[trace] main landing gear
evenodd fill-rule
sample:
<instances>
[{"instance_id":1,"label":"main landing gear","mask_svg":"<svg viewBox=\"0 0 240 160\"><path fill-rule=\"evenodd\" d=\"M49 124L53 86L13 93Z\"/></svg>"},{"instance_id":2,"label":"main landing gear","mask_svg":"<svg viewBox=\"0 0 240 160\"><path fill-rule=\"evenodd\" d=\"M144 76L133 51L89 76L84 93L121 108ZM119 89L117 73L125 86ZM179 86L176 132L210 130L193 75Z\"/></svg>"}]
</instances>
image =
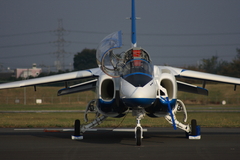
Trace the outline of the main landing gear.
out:
<instances>
[{"instance_id":1,"label":"main landing gear","mask_svg":"<svg viewBox=\"0 0 240 160\"><path fill-rule=\"evenodd\" d=\"M191 125L187 124L187 125L182 123L182 122L178 121L176 117L177 112L183 112L184 114L184 116L183 121L186 122L187 122L187 112L186 108L184 104L181 100L178 99L174 110L172 110L173 116L173 118L175 122L176 127L184 131L185 131L187 139L201 139L200 130L200 126L197 125L197 121L195 119L191 120ZM168 113L165 117L166 120L171 124L173 124L171 116Z\"/></svg>"},{"instance_id":2,"label":"main landing gear","mask_svg":"<svg viewBox=\"0 0 240 160\"><path fill-rule=\"evenodd\" d=\"M193 140L197 140L201 139L200 128L201 127L197 125L197 121L194 119L192 119L191 122L191 131L188 135L188 138Z\"/></svg>"},{"instance_id":3,"label":"main landing gear","mask_svg":"<svg viewBox=\"0 0 240 160\"><path fill-rule=\"evenodd\" d=\"M94 120L90 123L86 125L82 125L81 127L80 122L81 121L77 119L76 121L75 119L74 130L74 135L72 136L72 140L82 140L83 138L83 133L88 130L99 125L100 124L107 118L107 116L103 116L103 115L99 117L94 118L96 119Z\"/></svg>"},{"instance_id":4,"label":"main landing gear","mask_svg":"<svg viewBox=\"0 0 240 160\"><path fill-rule=\"evenodd\" d=\"M96 112L96 114L95 118L91 123L84 125L81 126L80 124L80 120L75 120L74 129L74 135L72 136L72 140L82 140L83 138L83 133L88 130L101 124L107 117L107 116L102 115L98 112L97 111L95 105L96 101L94 100L93 100L87 105L86 110L84 116L85 122L88 122L88 119L87 114L90 112Z\"/></svg>"}]
</instances>

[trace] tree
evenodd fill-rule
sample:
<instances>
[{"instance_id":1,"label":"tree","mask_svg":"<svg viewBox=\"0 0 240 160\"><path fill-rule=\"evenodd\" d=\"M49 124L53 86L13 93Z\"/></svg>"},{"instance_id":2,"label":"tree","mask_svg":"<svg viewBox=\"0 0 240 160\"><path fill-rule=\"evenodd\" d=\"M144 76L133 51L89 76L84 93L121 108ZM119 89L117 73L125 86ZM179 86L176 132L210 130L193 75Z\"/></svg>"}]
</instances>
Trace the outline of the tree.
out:
<instances>
[{"instance_id":1,"label":"tree","mask_svg":"<svg viewBox=\"0 0 240 160\"><path fill-rule=\"evenodd\" d=\"M200 69L201 69L205 72L212 73L216 74L217 73L221 63L218 61L218 57L217 56L213 56L209 59L202 59L202 62L200 66L199 65Z\"/></svg>"},{"instance_id":2,"label":"tree","mask_svg":"<svg viewBox=\"0 0 240 160\"><path fill-rule=\"evenodd\" d=\"M98 67L96 60L96 49L83 49L81 52L74 55L74 62L73 67L74 65L74 70L82 70L91 68L95 68Z\"/></svg>"},{"instance_id":3,"label":"tree","mask_svg":"<svg viewBox=\"0 0 240 160\"><path fill-rule=\"evenodd\" d=\"M233 59L228 68L224 70L225 74L229 75L227 76L240 77L240 49L237 49L237 53L238 53L236 57Z\"/></svg>"}]
</instances>

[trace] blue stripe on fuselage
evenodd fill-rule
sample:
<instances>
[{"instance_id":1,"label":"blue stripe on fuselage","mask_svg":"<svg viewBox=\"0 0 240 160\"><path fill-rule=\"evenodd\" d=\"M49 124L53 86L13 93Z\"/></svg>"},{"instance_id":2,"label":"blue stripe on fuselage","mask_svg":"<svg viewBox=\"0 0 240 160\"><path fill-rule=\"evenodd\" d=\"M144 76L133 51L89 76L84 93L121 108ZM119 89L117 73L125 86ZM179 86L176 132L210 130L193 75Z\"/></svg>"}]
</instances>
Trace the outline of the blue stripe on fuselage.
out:
<instances>
[{"instance_id":1,"label":"blue stripe on fuselage","mask_svg":"<svg viewBox=\"0 0 240 160\"><path fill-rule=\"evenodd\" d=\"M122 101L123 99L123 103L130 107L144 107L142 108L148 107L153 104L156 99L157 98L123 98Z\"/></svg>"},{"instance_id":2,"label":"blue stripe on fuselage","mask_svg":"<svg viewBox=\"0 0 240 160\"><path fill-rule=\"evenodd\" d=\"M135 75L144 75L150 77L151 78L153 77L149 74L141 72L133 72L135 73L131 73L123 76L124 79L130 76Z\"/></svg>"}]
</instances>

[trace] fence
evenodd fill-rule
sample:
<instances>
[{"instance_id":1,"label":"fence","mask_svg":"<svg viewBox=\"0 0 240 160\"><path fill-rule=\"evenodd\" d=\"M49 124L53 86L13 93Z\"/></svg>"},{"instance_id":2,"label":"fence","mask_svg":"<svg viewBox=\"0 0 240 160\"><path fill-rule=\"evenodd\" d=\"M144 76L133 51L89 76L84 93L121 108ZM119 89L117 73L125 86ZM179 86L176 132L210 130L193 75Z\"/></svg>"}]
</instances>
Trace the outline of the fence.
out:
<instances>
[{"instance_id":1,"label":"fence","mask_svg":"<svg viewBox=\"0 0 240 160\"><path fill-rule=\"evenodd\" d=\"M227 104L236 105L240 104L240 100L239 98L235 98L231 97L220 98L216 96L217 97L213 97L197 98L181 98L183 99L179 98L186 104L192 104L207 105L211 104L218 105L223 105Z\"/></svg>"},{"instance_id":2,"label":"fence","mask_svg":"<svg viewBox=\"0 0 240 160\"><path fill-rule=\"evenodd\" d=\"M83 103L83 104L87 103L95 97L93 94L84 94L86 95L81 95L57 96L43 97L45 96L35 97L27 97L21 96L17 97L3 96L0 97L0 104L39 104L37 103L46 104L76 104Z\"/></svg>"},{"instance_id":3,"label":"fence","mask_svg":"<svg viewBox=\"0 0 240 160\"><path fill-rule=\"evenodd\" d=\"M75 95L63 96L39 97L7 97L1 96L0 99L0 103L3 104L35 104L39 103L44 104L80 104L78 103L84 104L88 103L91 100L95 98L95 95L91 93L87 93L89 94L81 95ZM206 105L213 104L220 105L224 103L227 104L236 105L240 104L240 98L225 97L225 99L221 99L216 96L215 98L211 97L212 98L207 97L203 98L191 98L193 99L181 97L180 98L186 105L193 104Z\"/></svg>"}]
</instances>

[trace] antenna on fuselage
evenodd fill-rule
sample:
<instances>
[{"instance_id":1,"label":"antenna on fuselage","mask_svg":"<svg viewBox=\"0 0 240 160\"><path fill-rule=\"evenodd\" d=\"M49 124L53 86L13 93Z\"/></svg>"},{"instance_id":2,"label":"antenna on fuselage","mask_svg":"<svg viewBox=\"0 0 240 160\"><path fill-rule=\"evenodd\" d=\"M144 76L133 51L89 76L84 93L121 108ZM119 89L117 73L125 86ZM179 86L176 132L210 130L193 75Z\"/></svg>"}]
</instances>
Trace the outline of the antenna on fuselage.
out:
<instances>
[{"instance_id":1,"label":"antenna on fuselage","mask_svg":"<svg viewBox=\"0 0 240 160\"><path fill-rule=\"evenodd\" d=\"M141 18L135 16L135 0L132 0L132 14L130 20L131 18L131 35L132 47L137 47L136 32L136 20Z\"/></svg>"}]
</instances>

